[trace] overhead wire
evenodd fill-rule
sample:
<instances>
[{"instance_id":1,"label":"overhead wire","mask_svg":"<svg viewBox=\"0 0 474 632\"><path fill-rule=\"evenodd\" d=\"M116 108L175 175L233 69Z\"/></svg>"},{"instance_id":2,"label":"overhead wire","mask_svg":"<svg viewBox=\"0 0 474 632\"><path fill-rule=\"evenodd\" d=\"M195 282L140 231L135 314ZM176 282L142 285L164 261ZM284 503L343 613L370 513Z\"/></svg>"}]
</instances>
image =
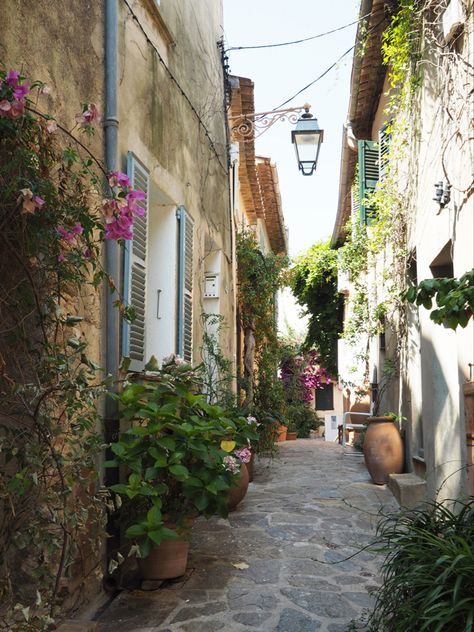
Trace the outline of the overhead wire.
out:
<instances>
[{"instance_id":1,"label":"overhead wire","mask_svg":"<svg viewBox=\"0 0 474 632\"><path fill-rule=\"evenodd\" d=\"M346 56L352 51L354 50L359 42L356 40L355 44L348 49L334 62L324 71L315 79L308 84L304 87L299 90L289 98L271 110L272 111L280 109L284 106L291 102L294 98L302 93L319 81L327 74ZM373 31L385 20L385 16L367 31L367 36Z\"/></svg>"},{"instance_id":2,"label":"overhead wire","mask_svg":"<svg viewBox=\"0 0 474 632\"><path fill-rule=\"evenodd\" d=\"M279 43L262 45L243 46L231 47L227 48L224 52L239 50L252 50L259 49L280 47L293 45L302 43L323 37L345 29L356 24L370 16L370 12L354 21L337 28L309 37L291 41Z\"/></svg>"}]
</instances>

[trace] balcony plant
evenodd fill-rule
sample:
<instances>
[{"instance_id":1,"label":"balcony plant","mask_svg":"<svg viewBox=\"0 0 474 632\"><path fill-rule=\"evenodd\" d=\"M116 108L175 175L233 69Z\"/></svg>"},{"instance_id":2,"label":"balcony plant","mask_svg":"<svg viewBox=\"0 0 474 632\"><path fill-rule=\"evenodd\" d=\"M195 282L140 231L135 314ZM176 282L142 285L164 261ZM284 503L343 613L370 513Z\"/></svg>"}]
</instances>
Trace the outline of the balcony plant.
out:
<instances>
[{"instance_id":1,"label":"balcony plant","mask_svg":"<svg viewBox=\"0 0 474 632\"><path fill-rule=\"evenodd\" d=\"M110 445L114 458L106 462L106 467L121 467L126 481L111 486L111 490L122 499L121 518L126 538L132 540L139 559L156 557L156 547L167 541L186 542L189 538L192 519L198 516L227 515L230 489L238 483L241 461L237 452L233 457L230 453L247 443L247 435L252 436L251 428L245 419L227 414L223 407L208 404L204 396L198 392L200 387L198 372L173 360L162 369L149 374L144 382L126 384L120 393L112 395L119 403L122 421L129 425L118 441ZM151 579L163 578L162 571L144 569ZM172 576L184 574L185 560L179 569Z\"/></svg>"}]
</instances>

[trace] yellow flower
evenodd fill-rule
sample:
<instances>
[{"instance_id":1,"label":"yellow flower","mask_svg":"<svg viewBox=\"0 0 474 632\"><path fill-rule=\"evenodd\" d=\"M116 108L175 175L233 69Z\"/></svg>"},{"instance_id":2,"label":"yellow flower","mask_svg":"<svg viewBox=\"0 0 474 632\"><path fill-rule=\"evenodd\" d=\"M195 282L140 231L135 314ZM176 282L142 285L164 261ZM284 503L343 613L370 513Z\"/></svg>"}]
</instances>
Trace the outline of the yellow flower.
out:
<instances>
[{"instance_id":1,"label":"yellow flower","mask_svg":"<svg viewBox=\"0 0 474 632\"><path fill-rule=\"evenodd\" d=\"M221 449L229 453L233 451L236 445L236 441L223 440L220 444Z\"/></svg>"}]
</instances>

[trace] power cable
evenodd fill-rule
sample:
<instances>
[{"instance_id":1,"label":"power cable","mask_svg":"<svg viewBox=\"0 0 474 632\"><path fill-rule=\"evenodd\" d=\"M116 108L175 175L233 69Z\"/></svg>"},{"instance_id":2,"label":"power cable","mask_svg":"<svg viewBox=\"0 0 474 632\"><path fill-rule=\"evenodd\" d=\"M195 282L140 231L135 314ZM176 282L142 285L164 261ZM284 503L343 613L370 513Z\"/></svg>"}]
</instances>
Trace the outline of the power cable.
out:
<instances>
[{"instance_id":1,"label":"power cable","mask_svg":"<svg viewBox=\"0 0 474 632\"><path fill-rule=\"evenodd\" d=\"M237 50L247 50L280 47L303 43L309 41L320 38L345 29L360 22L370 16L370 13L365 15L352 22L331 30L316 35L301 39L287 42L272 44L263 45L243 46L231 47L227 48L224 52L232 51Z\"/></svg>"},{"instance_id":2,"label":"power cable","mask_svg":"<svg viewBox=\"0 0 474 632\"><path fill-rule=\"evenodd\" d=\"M355 44L348 49L334 62L322 73L315 79L298 91L292 96L274 108L272 111L280 109L286 105L303 92L323 78L327 74L347 55L356 48L359 42L360 41L356 41ZM383 18L367 31L367 36L371 34L378 26L384 22L385 16Z\"/></svg>"}]
</instances>

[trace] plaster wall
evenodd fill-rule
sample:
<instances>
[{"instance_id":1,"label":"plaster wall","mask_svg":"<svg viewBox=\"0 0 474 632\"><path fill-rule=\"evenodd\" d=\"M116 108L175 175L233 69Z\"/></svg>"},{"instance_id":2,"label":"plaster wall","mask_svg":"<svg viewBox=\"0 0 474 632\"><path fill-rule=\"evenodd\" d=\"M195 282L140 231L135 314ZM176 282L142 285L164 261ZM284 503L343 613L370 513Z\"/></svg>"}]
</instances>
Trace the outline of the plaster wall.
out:
<instances>
[{"instance_id":1,"label":"plaster wall","mask_svg":"<svg viewBox=\"0 0 474 632\"><path fill-rule=\"evenodd\" d=\"M157 279L166 279L169 293L175 280L175 242L171 237L171 222L165 226L159 218L153 219L157 206L164 205L170 208L182 205L194 221L193 344L197 360L202 337L202 322L200 316L204 309L203 294L205 260L212 249L222 251L221 283L223 287L219 307L230 329L229 338L225 342L225 353L233 353L234 316L231 224L224 109L223 77L217 41L221 37L222 9L220 0L203 0L198 3L187 0L177 3L163 3L158 9L153 2L142 0L131 5L133 14L123 2L120 6L120 52L119 57L120 153L123 164L128 151L132 151L150 172L152 187L150 228L160 234L150 237L153 250L151 265L148 270L149 322L154 322L153 331L147 333L147 353L155 348L160 356L170 347L172 328L176 329L176 312L172 313L171 302L164 301L162 322L158 328L153 317ZM165 24L175 43L170 44L163 35L161 23ZM159 331L166 331L166 340L161 339Z\"/></svg>"}]
</instances>

